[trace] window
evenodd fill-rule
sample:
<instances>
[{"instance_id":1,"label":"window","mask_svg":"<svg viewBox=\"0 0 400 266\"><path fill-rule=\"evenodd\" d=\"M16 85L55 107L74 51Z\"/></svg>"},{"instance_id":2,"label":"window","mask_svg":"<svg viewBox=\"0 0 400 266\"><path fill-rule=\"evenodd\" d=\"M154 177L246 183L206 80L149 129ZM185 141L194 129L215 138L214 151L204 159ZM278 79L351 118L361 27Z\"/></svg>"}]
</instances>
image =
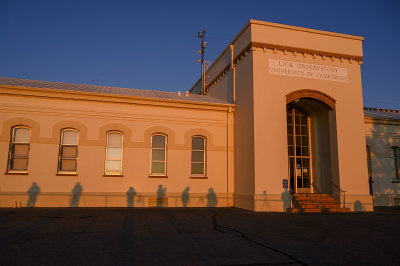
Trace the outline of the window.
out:
<instances>
[{"instance_id":1,"label":"window","mask_svg":"<svg viewBox=\"0 0 400 266\"><path fill-rule=\"evenodd\" d=\"M10 145L7 172L26 172L28 168L29 151L30 147L30 137L31 131L28 127L19 126L12 128L10 141Z\"/></svg>"},{"instance_id":2,"label":"window","mask_svg":"<svg viewBox=\"0 0 400 266\"><path fill-rule=\"evenodd\" d=\"M371 177L372 177L372 169L371 154L371 150L370 146L367 145L366 147L367 155L367 160L368 172L368 176Z\"/></svg>"},{"instance_id":3,"label":"window","mask_svg":"<svg viewBox=\"0 0 400 266\"><path fill-rule=\"evenodd\" d=\"M122 149L123 137L122 133L118 132L108 132L107 135L106 151L105 172L107 174L122 174Z\"/></svg>"},{"instance_id":4,"label":"window","mask_svg":"<svg viewBox=\"0 0 400 266\"><path fill-rule=\"evenodd\" d=\"M65 129L61 131L61 136L60 143L59 152L58 173L76 173L77 169L78 149L78 142L79 132L73 129Z\"/></svg>"},{"instance_id":5,"label":"window","mask_svg":"<svg viewBox=\"0 0 400 266\"><path fill-rule=\"evenodd\" d=\"M400 147L399 147L393 146L395 147L391 147L391 151L392 163L393 174L394 178L399 179L400 177Z\"/></svg>"},{"instance_id":6,"label":"window","mask_svg":"<svg viewBox=\"0 0 400 266\"><path fill-rule=\"evenodd\" d=\"M167 138L165 135L157 134L156 135L152 135L152 141L151 162L151 174L154 175L166 175L166 142Z\"/></svg>"},{"instance_id":7,"label":"window","mask_svg":"<svg viewBox=\"0 0 400 266\"><path fill-rule=\"evenodd\" d=\"M200 175L204 176L205 174L205 159L206 153L205 155L206 140L204 137L196 136L192 137L192 141L191 162L191 174L194 175Z\"/></svg>"}]
</instances>

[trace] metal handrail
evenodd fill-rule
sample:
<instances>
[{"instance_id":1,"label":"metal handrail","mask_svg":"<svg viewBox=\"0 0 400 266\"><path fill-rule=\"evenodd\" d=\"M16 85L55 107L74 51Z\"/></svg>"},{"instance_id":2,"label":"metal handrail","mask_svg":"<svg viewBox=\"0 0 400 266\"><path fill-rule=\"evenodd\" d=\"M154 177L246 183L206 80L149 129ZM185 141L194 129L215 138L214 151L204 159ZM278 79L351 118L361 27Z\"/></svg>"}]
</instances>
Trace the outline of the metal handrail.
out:
<instances>
[{"instance_id":1,"label":"metal handrail","mask_svg":"<svg viewBox=\"0 0 400 266\"><path fill-rule=\"evenodd\" d=\"M321 193L317 187L311 182L310 181L311 186L317 191L317 194L321 194ZM317 201L317 205L319 209L321 206L321 202L319 201Z\"/></svg>"},{"instance_id":2,"label":"metal handrail","mask_svg":"<svg viewBox=\"0 0 400 266\"><path fill-rule=\"evenodd\" d=\"M331 182L335 187L339 189L340 194L340 198L341 197L343 193L343 207L344 209L346 205L345 202L345 195L346 191L345 191L338 186L335 182L331 180Z\"/></svg>"}]
</instances>

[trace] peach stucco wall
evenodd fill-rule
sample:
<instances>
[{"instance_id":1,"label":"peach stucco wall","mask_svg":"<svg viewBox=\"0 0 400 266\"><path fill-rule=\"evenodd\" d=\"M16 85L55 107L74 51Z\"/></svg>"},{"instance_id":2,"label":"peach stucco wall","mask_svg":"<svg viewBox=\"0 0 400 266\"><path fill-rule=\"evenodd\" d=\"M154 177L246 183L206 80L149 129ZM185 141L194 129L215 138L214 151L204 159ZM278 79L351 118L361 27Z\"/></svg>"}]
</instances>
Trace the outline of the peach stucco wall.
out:
<instances>
[{"instance_id":1,"label":"peach stucco wall","mask_svg":"<svg viewBox=\"0 0 400 266\"><path fill-rule=\"evenodd\" d=\"M372 204L367 179L363 111L362 92L360 66L357 62L335 58L327 60L322 55L302 54L295 54L291 52L253 47L254 90L255 174L255 194L263 194L265 189L272 199L271 207L283 192L282 186L282 179L288 176L286 129L282 125L286 125L286 95L293 91L305 89L316 90L327 94L336 100L336 118L337 144L339 165L340 187L346 191L346 205L352 209L356 201L360 201L365 210L372 210ZM274 44L285 46L292 46L294 38L298 44L309 43L309 49L322 50L323 46L331 52L362 55L361 40L357 38L353 39L337 36L299 31L256 24L252 33L252 40L274 40ZM348 69L349 82L340 82L272 74L268 70L268 63L270 58L328 66L335 66ZM325 43L330 43L329 47Z\"/></svg>"},{"instance_id":2,"label":"peach stucco wall","mask_svg":"<svg viewBox=\"0 0 400 266\"><path fill-rule=\"evenodd\" d=\"M214 108L195 105L184 108L169 106L143 104L129 104L83 100L73 100L21 95L1 95L0 126L0 206L8 206L16 201L22 201L23 206L26 202L27 192L34 182L41 188L36 206L68 206L73 188L79 181L82 187L80 206L127 206L126 194L131 186L136 191L135 206L147 206L147 197L157 197L157 190L160 185L166 188L166 195L169 199L168 206L182 206L181 196L183 191L188 187L190 199L188 206L207 206L207 195L212 188L217 197L217 206L228 206L233 188L233 113L226 108ZM28 171L27 175L6 174L7 158L11 126L24 125L31 127L32 132ZM60 130L69 127L79 129L79 151L77 176L67 176L57 175L57 166ZM104 176L105 144L105 137L108 130L118 130L124 133L123 162L123 176ZM150 135L157 132L162 132L168 136L167 153L167 178L150 178ZM194 134L207 137L207 179L190 179L191 138ZM230 143L227 149L227 134ZM229 158L231 165L227 164L227 158ZM228 157L227 152L232 153Z\"/></svg>"},{"instance_id":3,"label":"peach stucco wall","mask_svg":"<svg viewBox=\"0 0 400 266\"><path fill-rule=\"evenodd\" d=\"M235 205L254 210L265 211L284 211L285 191L282 187L282 179L288 178L288 171L286 126L286 95L294 91L308 89L325 93L336 100L336 105L330 127L332 139L332 175L339 176L339 186L346 191L346 206L352 209L361 202L364 210L372 210L372 200L369 193L365 153L365 144L360 66L362 62L362 38L358 37L251 20L238 35L231 44L234 50L234 61L236 86L230 89L236 91L235 136ZM343 68L347 69L349 81L344 82L279 75L269 73L269 59L275 59ZM211 78L210 95L225 95L228 77L232 74L232 67L221 79L216 81ZM224 55L218 58L214 65L222 69L229 50L228 46L224 51ZM216 76L216 69L211 68L209 72Z\"/></svg>"},{"instance_id":4,"label":"peach stucco wall","mask_svg":"<svg viewBox=\"0 0 400 266\"><path fill-rule=\"evenodd\" d=\"M261 49L255 49L253 53L254 63L254 81L255 159L256 183L256 194L261 194L265 190L276 197L282 193L282 179L287 177L287 153L286 128L281 126L286 124L286 95L293 91L303 89L317 90L325 93L336 99L336 120L340 186L347 193L349 206L359 199L367 209L372 208L368 190L367 174L365 152L365 143L360 68L357 63L350 64L346 62L322 60L321 56L315 59L310 55L304 56L284 55L282 51L275 54L271 49L265 52ZM337 66L348 69L349 82L345 83L286 76L275 75L268 73L268 58L273 58L315 64Z\"/></svg>"}]
</instances>

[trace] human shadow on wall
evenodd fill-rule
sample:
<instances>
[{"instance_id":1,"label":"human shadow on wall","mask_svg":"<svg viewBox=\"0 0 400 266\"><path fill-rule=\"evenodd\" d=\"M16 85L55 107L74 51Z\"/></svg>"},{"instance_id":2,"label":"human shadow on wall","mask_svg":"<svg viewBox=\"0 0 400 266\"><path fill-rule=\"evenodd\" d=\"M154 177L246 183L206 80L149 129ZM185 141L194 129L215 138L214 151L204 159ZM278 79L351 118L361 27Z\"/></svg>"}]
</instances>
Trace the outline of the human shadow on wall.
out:
<instances>
[{"instance_id":1,"label":"human shadow on wall","mask_svg":"<svg viewBox=\"0 0 400 266\"><path fill-rule=\"evenodd\" d=\"M134 199L137 193L136 193L135 189L131 186L130 188L129 186L129 190L125 193L127 193L127 207L134 207Z\"/></svg>"},{"instance_id":2,"label":"human shadow on wall","mask_svg":"<svg viewBox=\"0 0 400 266\"><path fill-rule=\"evenodd\" d=\"M363 207L361 202L358 200L356 202L355 200L354 207L354 211L357 212L361 212L363 211Z\"/></svg>"},{"instance_id":3,"label":"human shadow on wall","mask_svg":"<svg viewBox=\"0 0 400 266\"><path fill-rule=\"evenodd\" d=\"M283 211L286 212L288 208L291 208L291 196L287 188L286 187L283 193L282 191L281 198L283 205Z\"/></svg>"},{"instance_id":4,"label":"human shadow on wall","mask_svg":"<svg viewBox=\"0 0 400 266\"><path fill-rule=\"evenodd\" d=\"M77 182L75 186L72 191L72 196L70 204L70 207L77 207L79 206L79 202L81 194L83 189L80 183L81 182Z\"/></svg>"},{"instance_id":5,"label":"human shadow on wall","mask_svg":"<svg viewBox=\"0 0 400 266\"><path fill-rule=\"evenodd\" d=\"M189 191L190 189L188 186L182 193L182 194L181 198L183 207L187 207L187 205L190 199Z\"/></svg>"},{"instance_id":6,"label":"human shadow on wall","mask_svg":"<svg viewBox=\"0 0 400 266\"><path fill-rule=\"evenodd\" d=\"M165 198L167 188L163 188L162 184L161 186L160 184L157 191L157 207L164 207L163 200L163 198Z\"/></svg>"},{"instance_id":7,"label":"human shadow on wall","mask_svg":"<svg viewBox=\"0 0 400 266\"><path fill-rule=\"evenodd\" d=\"M207 207L216 207L218 202L217 201L217 197L213 189L214 188L209 188L208 193L206 196L207 198Z\"/></svg>"},{"instance_id":8,"label":"human shadow on wall","mask_svg":"<svg viewBox=\"0 0 400 266\"><path fill-rule=\"evenodd\" d=\"M27 202L26 207L35 207L37 199L38 196L40 192L40 187L35 183L37 182L33 182L31 187L28 189L27 193L29 197Z\"/></svg>"},{"instance_id":9,"label":"human shadow on wall","mask_svg":"<svg viewBox=\"0 0 400 266\"><path fill-rule=\"evenodd\" d=\"M263 201L262 199L263 203L263 208L264 210L268 210L269 208L269 204L267 194L267 190L263 190Z\"/></svg>"}]
</instances>

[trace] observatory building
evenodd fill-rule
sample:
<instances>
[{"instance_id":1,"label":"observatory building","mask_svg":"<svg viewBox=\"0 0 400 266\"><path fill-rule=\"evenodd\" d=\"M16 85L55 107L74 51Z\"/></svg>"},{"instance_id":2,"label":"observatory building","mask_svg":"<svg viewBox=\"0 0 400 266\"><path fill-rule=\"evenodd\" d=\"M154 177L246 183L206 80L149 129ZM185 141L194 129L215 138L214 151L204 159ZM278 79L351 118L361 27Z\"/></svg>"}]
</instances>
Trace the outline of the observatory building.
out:
<instances>
[{"instance_id":1,"label":"observatory building","mask_svg":"<svg viewBox=\"0 0 400 266\"><path fill-rule=\"evenodd\" d=\"M255 211L270 211L313 212L372 211L374 206L393 206L400 203L400 111L363 108L361 76L360 68L363 58L361 37L258 21L250 20L206 71L205 75L186 93L154 91L7 78L0 78L0 207L222 207L233 206Z\"/></svg>"}]
</instances>

